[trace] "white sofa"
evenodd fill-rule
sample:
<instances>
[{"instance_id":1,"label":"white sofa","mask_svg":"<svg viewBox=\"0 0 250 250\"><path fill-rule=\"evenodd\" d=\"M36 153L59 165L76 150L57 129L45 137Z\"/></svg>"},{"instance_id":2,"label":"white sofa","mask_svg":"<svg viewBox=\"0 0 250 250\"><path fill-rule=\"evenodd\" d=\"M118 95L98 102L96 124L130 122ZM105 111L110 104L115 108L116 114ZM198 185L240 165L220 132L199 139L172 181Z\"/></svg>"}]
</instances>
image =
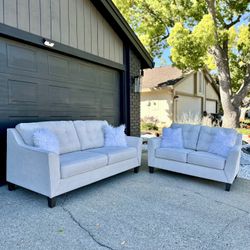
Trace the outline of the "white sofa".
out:
<instances>
[{"instance_id":1,"label":"white sofa","mask_svg":"<svg viewBox=\"0 0 250 250\"><path fill-rule=\"evenodd\" d=\"M16 185L20 186L44 195L48 197L48 203L49 207L54 207L56 203L55 197L64 193L125 171L134 168L134 172L137 173L141 162L141 148L142 142L140 138L127 136L127 143L128 147L104 147L104 136L102 127L108 123L105 121L57 121L53 122L21 123L13 129L8 129L7 134L7 179L9 190L14 190ZM33 146L33 132L39 128L43 128L48 129L56 135L59 141L60 149L60 154L46 151Z\"/></svg>"},{"instance_id":2,"label":"white sofa","mask_svg":"<svg viewBox=\"0 0 250 250\"><path fill-rule=\"evenodd\" d=\"M149 172L153 173L155 168L162 169L194 176L226 183L226 191L229 191L232 184L238 173L240 165L240 161L242 140L242 135L237 133L237 139L227 158L214 154L208 152L209 146L217 130L220 129L227 133L228 133L232 130L223 128L184 124L172 124L172 128L182 128L183 141L184 145L184 149L168 148L160 148L161 138L153 138L148 141L148 158Z\"/></svg>"}]
</instances>

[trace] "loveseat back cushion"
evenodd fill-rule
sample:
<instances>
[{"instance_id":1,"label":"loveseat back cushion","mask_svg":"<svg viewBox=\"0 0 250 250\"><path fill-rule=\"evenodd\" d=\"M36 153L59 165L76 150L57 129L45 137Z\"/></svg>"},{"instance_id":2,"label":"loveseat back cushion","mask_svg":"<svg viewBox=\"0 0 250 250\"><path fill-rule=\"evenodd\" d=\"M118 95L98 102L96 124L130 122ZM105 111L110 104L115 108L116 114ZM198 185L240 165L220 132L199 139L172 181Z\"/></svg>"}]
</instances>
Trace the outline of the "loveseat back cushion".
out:
<instances>
[{"instance_id":1,"label":"loveseat back cushion","mask_svg":"<svg viewBox=\"0 0 250 250\"><path fill-rule=\"evenodd\" d=\"M74 123L80 142L81 146L81 150L85 150L87 149L103 147L104 145L104 139L103 126L108 125L107 121L94 120L90 120L82 121L78 120L80 121L74 121Z\"/></svg>"},{"instance_id":2,"label":"loveseat back cushion","mask_svg":"<svg viewBox=\"0 0 250 250\"><path fill-rule=\"evenodd\" d=\"M50 131L55 134L59 142L59 153L62 154L80 150L80 144L74 125L72 121L50 121L46 122L42 122L26 123L21 123L16 126L17 131L18 131L27 145L34 146L33 139L34 132L38 129L46 129Z\"/></svg>"},{"instance_id":3,"label":"loveseat back cushion","mask_svg":"<svg viewBox=\"0 0 250 250\"><path fill-rule=\"evenodd\" d=\"M201 125L182 124L174 123L171 126L171 128L182 128L183 140L184 148L188 149L192 149L195 150L196 148L199 135Z\"/></svg>"},{"instance_id":4,"label":"loveseat back cushion","mask_svg":"<svg viewBox=\"0 0 250 250\"><path fill-rule=\"evenodd\" d=\"M201 127L200 133L197 145L197 150L199 151L203 151L208 152L209 150L209 148L215 137L218 131L222 131L224 134L228 134L229 135L233 133L236 133L234 129L223 128L215 127L201 126Z\"/></svg>"}]
</instances>

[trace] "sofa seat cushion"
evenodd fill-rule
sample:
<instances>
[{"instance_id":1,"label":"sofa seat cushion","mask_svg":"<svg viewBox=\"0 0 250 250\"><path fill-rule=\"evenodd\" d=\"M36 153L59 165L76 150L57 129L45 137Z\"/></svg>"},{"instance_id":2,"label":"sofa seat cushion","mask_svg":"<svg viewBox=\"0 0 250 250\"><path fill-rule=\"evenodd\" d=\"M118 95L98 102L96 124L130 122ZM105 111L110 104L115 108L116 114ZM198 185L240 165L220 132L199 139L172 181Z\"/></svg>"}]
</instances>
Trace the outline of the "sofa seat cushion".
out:
<instances>
[{"instance_id":1,"label":"sofa seat cushion","mask_svg":"<svg viewBox=\"0 0 250 250\"><path fill-rule=\"evenodd\" d=\"M223 170L225 165L226 160L222 157L211 153L199 151L195 151L197 152L192 152L188 154L188 163L197 165L211 168L216 169Z\"/></svg>"},{"instance_id":2,"label":"sofa seat cushion","mask_svg":"<svg viewBox=\"0 0 250 250\"><path fill-rule=\"evenodd\" d=\"M108 159L106 155L92 152L81 151L78 151L74 152L60 155L61 176L61 178L67 178L76 175L103 167L107 165L108 163Z\"/></svg>"},{"instance_id":3,"label":"sofa seat cushion","mask_svg":"<svg viewBox=\"0 0 250 250\"><path fill-rule=\"evenodd\" d=\"M108 158L108 164L112 164L130 159L135 158L137 158L137 149L133 147L104 147L100 148L87 150L89 152L98 153L106 155Z\"/></svg>"},{"instance_id":4,"label":"sofa seat cushion","mask_svg":"<svg viewBox=\"0 0 250 250\"><path fill-rule=\"evenodd\" d=\"M187 157L188 153L190 153L194 151L192 150L187 149L169 148L159 148L157 149L156 150L155 155L158 159L159 158L176 161L181 162L187 163Z\"/></svg>"}]
</instances>

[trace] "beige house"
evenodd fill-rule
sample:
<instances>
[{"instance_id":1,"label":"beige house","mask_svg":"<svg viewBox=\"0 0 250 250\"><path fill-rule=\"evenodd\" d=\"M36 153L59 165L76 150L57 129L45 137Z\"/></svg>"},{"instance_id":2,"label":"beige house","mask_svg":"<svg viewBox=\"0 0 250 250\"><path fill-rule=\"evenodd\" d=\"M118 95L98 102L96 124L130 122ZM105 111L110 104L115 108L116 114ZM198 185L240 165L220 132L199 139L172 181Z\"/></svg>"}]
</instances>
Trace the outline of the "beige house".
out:
<instances>
[{"instance_id":1,"label":"beige house","mask_svg":"<svg viewBox=\"0 0 250 250\"><path fill-rule=\"evenodd\" d=\"M160 125L166 126L170 125L172 121L179 122L197 123L202 117L203 112L207 110L207 113L217 113L219 110L219 93L216 85L207 71L192 72L185 74L177 68L170 66L162 67L144 70L144 75L142 79L141 108L141 120L153 119L157 120Z\"/></svg>"}]
</instances>

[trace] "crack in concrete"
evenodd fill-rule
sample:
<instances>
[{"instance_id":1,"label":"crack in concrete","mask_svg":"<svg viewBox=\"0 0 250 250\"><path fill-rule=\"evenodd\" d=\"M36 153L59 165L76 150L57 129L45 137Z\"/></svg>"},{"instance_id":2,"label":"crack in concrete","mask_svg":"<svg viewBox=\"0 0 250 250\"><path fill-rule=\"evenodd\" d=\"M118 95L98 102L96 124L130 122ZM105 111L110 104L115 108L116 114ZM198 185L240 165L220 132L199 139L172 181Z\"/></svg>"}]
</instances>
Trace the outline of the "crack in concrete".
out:
<instances>
[{"instance_id":1,"label":"crack in concrete","mask_svg":"<svg viewBox=\"0 0 250 250\"><path fill-rule=\"evenodd\" d=\"M248 214L250 213L249 211L243 209L233 205L220 201L214 199L210 199L210 198L206 196L201 194L202 193L197 192L193 192L193 193L198 195L211 201L215 202L219 204L225 205L229 207L233 208L237 210L245 213Z\"/></svg>"},{"instance_id":2,"label":"crack in concrete","mask_svg":"<svg viewBox=\"0 0 250 250\"><path fill-rule=\"evenodd\" d=\"M217 234L217 235L212 238L207 246L208 248L209 250L209 248L212 244L213 243L216 241L220 240L225 233L228 228L233 224L235 223L242 218L248 215L248 213L246 213L241 216L239 216L227 223Z\"/></svg>"},{"instance_id":3,"label":"crack in concrete","mask_svg":"<svg viewBox=\"0 0 250 250\"><path fill-rule=\"evenodd\" d=\"M105 248L107 249L114 250L114 249L97 240L93 234L87 229L83 226L82 225L73 215L70 210L64 207L64 203L65 203L67 199L67 195L65 195L65 198L61 206L64 211L68 214L74 223L75 223L90 236L92 240L100 246Z\"/></svg>"}]
</instances>

